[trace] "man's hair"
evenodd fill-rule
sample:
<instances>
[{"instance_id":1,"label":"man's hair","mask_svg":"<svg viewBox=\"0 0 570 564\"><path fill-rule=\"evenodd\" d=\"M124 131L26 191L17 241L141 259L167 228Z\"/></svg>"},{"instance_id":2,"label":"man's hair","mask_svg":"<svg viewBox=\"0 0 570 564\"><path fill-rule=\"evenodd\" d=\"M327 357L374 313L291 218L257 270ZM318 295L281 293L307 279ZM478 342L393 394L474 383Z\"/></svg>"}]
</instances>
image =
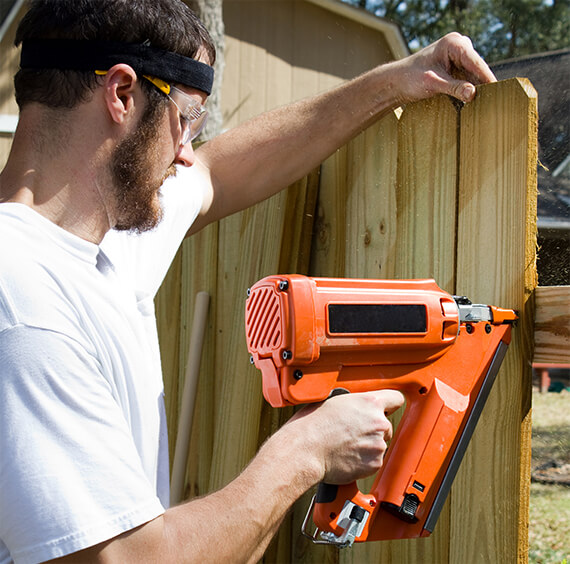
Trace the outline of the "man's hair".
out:
<instances>
[{"instance_id":1,"label":"man's hair","mask_svg":"<svg viewBox=\"0 0 570 564\"><path fill-rule=\"evenodd\" d=\"M195 58L203 52L212 66L215 59L215 48L208 32L192 10L180 0L30 0L29 9L21 21L17 30L15 41L16 47L26 40L43 39L68 39L109 41L140 44L146 43L158 48L188 57ZM93 71L84 71L49 69L20 69L14 77L16 101L21 109L27 102L38 102L53 108L72 108L79 103L88 100L99 80ZM165 97L145 79L140 82L152 101L158 101L160 96Z\"/></svg>"}]
</instances>

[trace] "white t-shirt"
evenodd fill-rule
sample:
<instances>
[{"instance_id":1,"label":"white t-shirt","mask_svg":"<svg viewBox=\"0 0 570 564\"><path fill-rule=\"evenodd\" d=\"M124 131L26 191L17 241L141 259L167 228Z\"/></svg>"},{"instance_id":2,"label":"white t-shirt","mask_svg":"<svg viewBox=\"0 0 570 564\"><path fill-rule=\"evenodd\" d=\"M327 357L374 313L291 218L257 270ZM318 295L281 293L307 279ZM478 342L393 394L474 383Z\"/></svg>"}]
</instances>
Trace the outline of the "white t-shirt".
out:
<instances>
[{"instance_id":1,"label":"white t-shirt","mask_svg":"<svg viewBox=\"0 0 570 564\"><path fill-rule=\"evenodd\" d=\"M183 169L162 188L164 218L157 230L138 236L110 231L99 247L62 229L23 204L0 203L0 562L38 562L68 554L114 537L161 515L168 503L168 449L162 380L153 299L185 234L199 212L204 197L199 177L191 169Z\"/></svg>"}]
</instances>

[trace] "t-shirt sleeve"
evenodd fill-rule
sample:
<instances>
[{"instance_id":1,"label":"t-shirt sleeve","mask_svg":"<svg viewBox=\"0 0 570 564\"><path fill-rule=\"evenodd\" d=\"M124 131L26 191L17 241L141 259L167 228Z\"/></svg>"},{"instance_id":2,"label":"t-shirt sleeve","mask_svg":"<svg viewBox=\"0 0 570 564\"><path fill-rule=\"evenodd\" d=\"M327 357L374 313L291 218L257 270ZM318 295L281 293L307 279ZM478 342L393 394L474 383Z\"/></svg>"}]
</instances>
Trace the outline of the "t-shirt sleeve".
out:
<instances>
[{"instance_id":1,"label":"t-shirt sleeve","mask_svg":"<svg viewBox=\"0 0 570 564\"><path fill-rule=\"evenodd\" d=\"M16 562L37 562L65 555L114 537L158 517L164 510L145 474L126 419L112 392L112 385L102 376L97 360L72 339L56 332L22 325L17 325L0 332L0 392L3 402L0 420L0 538Z\"/></svg>"}]
</instances>

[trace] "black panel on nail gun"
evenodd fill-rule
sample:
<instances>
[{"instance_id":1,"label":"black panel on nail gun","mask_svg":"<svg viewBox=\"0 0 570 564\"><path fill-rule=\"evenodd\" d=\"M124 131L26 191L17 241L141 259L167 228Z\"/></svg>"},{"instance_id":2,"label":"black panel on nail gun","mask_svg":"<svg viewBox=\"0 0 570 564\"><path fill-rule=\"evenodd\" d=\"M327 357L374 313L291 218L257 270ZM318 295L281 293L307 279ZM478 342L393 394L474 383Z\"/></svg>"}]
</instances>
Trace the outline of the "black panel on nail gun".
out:
<instances>
[{"instance_id":1,"label":"black panel on nail gun","mask_svg":"<svg viewBox=\"0 0 570 564\"><path fill-rule=\"evenodd\" d=\"M424 305L419 304L328 304L329 332L339 334L348 334L409 333L425 333L427 329L427 313Z\"/></svg>"}]
</instances>

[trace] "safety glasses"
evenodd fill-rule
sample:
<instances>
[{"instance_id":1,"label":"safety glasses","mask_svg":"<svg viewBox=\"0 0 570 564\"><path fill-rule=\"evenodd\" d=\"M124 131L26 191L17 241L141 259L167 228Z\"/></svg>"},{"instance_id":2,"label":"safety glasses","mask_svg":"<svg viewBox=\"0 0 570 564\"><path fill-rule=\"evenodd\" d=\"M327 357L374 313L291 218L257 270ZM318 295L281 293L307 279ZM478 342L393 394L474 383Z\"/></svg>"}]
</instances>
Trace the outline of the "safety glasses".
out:
<instances>
[{"instance_id":1,"label":"safety glasses","mask_svg":"<svg viewBox=\"0 0 570 564\"><path fill-rule=\"evenodd\" d=\"M199 101L172 85L158 78L147 75L142 75L149 81L165 94L176 107L179 111L182 134L182 144L186 144L197 138L204 128L208 118L208 110L201 105Z\"/></svg>"},{"instance_id":2,"label":"safety glasses","mask_svg":"<svg viewBox=\"0 0 570 564\"><path fill-rule=\"evenodd\" d=\"M148 75L143 75L144 78L150 82L168 97L171 102L175 105L179 113L181 130L182 132L181 141L184 145L192 141L198 137L205 127L208 117L208 110L201 105L199 101L172 85L158 78ZM108 71L94 71L98 75L105 75Z\"/></svg>"}]
</instances>

